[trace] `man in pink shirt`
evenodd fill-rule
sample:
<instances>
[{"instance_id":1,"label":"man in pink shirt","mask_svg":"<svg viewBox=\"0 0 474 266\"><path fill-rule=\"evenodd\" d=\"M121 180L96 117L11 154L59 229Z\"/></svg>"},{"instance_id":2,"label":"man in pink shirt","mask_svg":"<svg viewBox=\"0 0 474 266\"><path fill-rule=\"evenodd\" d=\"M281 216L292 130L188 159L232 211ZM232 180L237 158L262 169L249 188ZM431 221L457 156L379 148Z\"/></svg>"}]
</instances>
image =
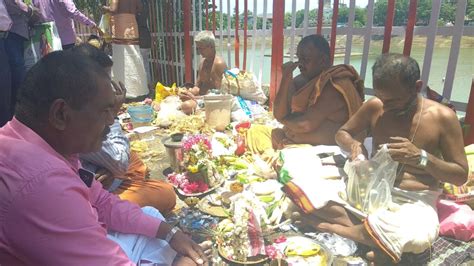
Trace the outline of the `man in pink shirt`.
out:
<instances>
[{"instance_id":1,"label":"man in pink shirt","mask_svg":"<svg viewBox=\"0 0 474 266\"><path fill-rule=\"evenodd\" d=\"M162 220L146 214L137 205L124 201L102 189L102 185L81 168L76 154L99 150L110 125L114 122L113 112L115 97L110 78L100 66L88 59L68 51L59 51L47 55L30 69L19 92L17 109L13 119L0 129L0 264L5 265L33 264L38 265L133 265L144 260L164 265L194 265L207 263L201 247L180 231L173 228Z\"/></svg>"}]
</instances>

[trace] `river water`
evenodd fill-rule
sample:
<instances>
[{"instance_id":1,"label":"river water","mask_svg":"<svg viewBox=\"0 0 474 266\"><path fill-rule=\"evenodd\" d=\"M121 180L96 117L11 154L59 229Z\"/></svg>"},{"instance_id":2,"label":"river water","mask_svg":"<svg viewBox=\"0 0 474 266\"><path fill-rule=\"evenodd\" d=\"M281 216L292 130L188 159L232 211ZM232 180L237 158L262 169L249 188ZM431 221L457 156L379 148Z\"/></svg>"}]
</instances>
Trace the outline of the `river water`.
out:
<instances>
[{"instance_id":1,"label":"river water","mask_svg":"<svg viewBox=\"0 0 474 266\"><path fill-rule=\"evenodd\" d=\"M451 100L466 103L468 99L474 72L474 48L461 48L459 54L452 91ZM434 48L428 85L442 95L444 85L443 79L446 75L450 51L449 47ZM247 57L247 70L252 70L251 64L253 61L253 71L256 76L261 77L263 85L270 83L271 56L271 48L267 46L262 54L260 46L257 46L255 53L251 48L250 42ZM370 46L365 82L365 87L372 88L372 83L371 68L377 57L381 52L381 47L377 46ZM422 70L425 50L424 47L412 47L411 56L416 59ZM350 62L360 73L360 68L362 55L352 55ZM352 45L352 53L362 53L363 48L362 45ZM340 64L344 62L344 56L335 58L334 64ZM234 49L230 51L231 62L228 66L234 66ZM396 46L391 48L391 52L400 52L404 49ZM222 55L225 60L228 61L227 49L224 49ZM244 59L241 45L240 58L241 65ZM285 57L283 62L290 61L289 57ZM295 75L298 74L296 69ZM288 51L287 47L284 51ZM218 47L218 53L220 52Z\"/></svg>"}]
</instances>

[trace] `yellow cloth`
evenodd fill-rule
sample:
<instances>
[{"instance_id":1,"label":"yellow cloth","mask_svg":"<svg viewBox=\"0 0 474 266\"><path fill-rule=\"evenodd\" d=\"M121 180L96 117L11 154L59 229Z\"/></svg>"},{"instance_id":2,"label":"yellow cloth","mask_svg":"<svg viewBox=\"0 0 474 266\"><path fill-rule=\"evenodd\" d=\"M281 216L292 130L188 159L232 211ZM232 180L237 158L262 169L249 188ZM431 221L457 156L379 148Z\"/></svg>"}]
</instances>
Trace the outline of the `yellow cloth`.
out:
<instances>
[{"instance_id":1,"label":"yellow cloth","mask_svg":"<svg viewBox=\"0 0 474 266\"><path fill-rule=\"evenodd\" d=\"M262 125L253 125L247 130L245 140L247 150L254 154L262 154L269 149L273 150L271 137L272 129L270 126Z\"/></svg>"},{"instance_id":2,"label":"yellow cloth","mask_svg":"<svg viewBox=\"0 0 474 266\"><path fill-rule=\"evenodd\" d=\"M331 67L309 82L302 88L300 89L293 95L291 103L291 109L292 113L302 113L306 112L308 108L316 104L319 97L324 89L333 88L337 90L344 98L348 108L350 117L359 109L363 102L364 98L364 89L363 80L361 80L356 70L351 65L337 65Z\"/></svg>"}]
</instances>

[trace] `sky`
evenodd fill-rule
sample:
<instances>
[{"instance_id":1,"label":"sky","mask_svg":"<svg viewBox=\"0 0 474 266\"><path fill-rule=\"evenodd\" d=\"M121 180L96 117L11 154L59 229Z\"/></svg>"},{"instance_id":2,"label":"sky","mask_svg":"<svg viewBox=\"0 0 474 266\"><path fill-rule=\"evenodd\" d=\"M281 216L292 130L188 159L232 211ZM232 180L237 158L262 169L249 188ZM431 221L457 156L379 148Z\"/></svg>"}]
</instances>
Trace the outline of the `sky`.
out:
<instances>
[{"instance_id":1,"label":"sky","mask_svg":"<svg viewBox=\"0 0 474 266\"><path fill-rule=\"evenodd\" d=\"M296 0L296 10L305 9L305 1L309 1L309 10L317 8L319 1L312 0ZM254 1L257 1L257 13L259 14L263 13L264 0L248 0L248 6L249 10L253 11L254 7ZM292 0L285 0L285 12L291 12L292 8ZM355 0L356 6L363 7L367 7L368 0ZM272 13L273 5L273 0L267 0L267 13ZM222 5L224 12L227 12L227 4L228 0L222 0ZM241 13L243 10L244 0L239 0L239 9ZM230 7L232 12L235 6L235 0L230 0ZM344 3L349 6L350 0L339 0L340 3ZM217 6L219 6L221 0L215 0Z\"/></svg>"}]
</instances>

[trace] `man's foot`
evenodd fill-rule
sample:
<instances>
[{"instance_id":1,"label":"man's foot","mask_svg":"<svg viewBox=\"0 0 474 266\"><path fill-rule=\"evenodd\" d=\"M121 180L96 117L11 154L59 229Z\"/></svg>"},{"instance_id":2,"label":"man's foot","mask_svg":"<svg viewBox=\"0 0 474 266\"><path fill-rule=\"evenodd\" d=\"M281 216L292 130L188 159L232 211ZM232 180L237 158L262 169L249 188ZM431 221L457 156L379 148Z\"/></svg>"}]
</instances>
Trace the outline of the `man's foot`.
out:
<instances>
[{"instance_id":1,"label":"man's foot","mask_svg":"<svg viewBox=\"0 0 474 266\"><path fill-rule=\"evenodd\" d=\"M379 250L372 250L368 252L367 252L365 257L366 257L367 260L375 265L395 265L391 259L386 254Z\"/></svg>"}]
</instances>

